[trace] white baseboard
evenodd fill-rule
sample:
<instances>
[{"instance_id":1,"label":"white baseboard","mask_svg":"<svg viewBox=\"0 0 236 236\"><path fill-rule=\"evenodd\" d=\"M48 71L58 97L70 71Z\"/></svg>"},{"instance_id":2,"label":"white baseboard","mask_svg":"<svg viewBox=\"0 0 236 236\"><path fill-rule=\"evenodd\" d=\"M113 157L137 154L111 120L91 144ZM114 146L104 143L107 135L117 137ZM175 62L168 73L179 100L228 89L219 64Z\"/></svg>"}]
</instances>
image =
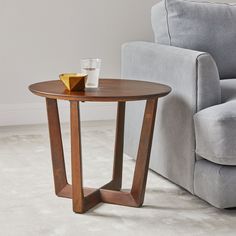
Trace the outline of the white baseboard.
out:
<instances>
[{"instance_id":1,"label":"white baseboard","mask_svg":"<svg viewBox=\"0 0 236 236\"><path fill-rule=\"evenodd\" d=\"M35 124L46 123L47 121L46 107L45 103L27 103L25 104L0 104L0 126L18 125ZM116 115L116 103L97 103L87 102L85 103L81 103L81 120L85 121L94 120L110 120L115 119ZM61 122L68 122L70 119L69 102L59 102L59 106L60 118Z\"/></svg>"}]
</instances>

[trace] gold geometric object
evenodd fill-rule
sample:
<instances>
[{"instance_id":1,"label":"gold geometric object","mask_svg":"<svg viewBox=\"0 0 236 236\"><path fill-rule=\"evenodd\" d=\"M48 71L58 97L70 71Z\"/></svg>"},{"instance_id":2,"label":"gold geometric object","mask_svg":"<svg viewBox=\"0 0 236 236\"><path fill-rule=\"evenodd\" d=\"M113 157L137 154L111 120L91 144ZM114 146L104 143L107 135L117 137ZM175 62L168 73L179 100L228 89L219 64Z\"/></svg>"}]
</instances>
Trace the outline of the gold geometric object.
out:
<instances>
[{"instance_id":1,"label":"gold geometric object","mask_svg":"<svg viewBox=\"0 0 236 236\"><path fill-rule=\"evenodd\" d=\"M67 74L63 74L59 75L60 79L64 84L69 91L83 91L85 88L85 86L87 78L87 74L69 73L65 73Z\"/></svg>"}]
</instances>

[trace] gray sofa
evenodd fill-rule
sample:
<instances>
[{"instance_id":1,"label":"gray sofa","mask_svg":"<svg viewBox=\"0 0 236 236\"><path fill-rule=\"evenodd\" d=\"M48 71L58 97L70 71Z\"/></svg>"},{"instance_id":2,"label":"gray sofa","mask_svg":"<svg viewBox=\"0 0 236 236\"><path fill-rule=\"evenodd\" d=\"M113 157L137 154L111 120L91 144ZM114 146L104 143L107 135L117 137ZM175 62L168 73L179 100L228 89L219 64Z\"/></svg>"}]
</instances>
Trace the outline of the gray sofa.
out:
<instances>
[{"instance_id":1,"label":"gray sofa","mask_svg":"<svg viewBox=\"0 0 236 236\"><path fill-rule=\"evenodd\" d=\"M159 101L157 119L154 135L150 166L153 170L218 208L236 207L236 9L235 5L177 0L165 0L152 7L152 23L155 35L155 42L132 42L124 44L122 48L122 77L130 79L152 81L166 84L171 86L173 90L171 94ZM144 103L140 102L127 105L125 136L125 152L132 157L136 156L140 133L144 107Z\"/></svg>"}]
</instances>

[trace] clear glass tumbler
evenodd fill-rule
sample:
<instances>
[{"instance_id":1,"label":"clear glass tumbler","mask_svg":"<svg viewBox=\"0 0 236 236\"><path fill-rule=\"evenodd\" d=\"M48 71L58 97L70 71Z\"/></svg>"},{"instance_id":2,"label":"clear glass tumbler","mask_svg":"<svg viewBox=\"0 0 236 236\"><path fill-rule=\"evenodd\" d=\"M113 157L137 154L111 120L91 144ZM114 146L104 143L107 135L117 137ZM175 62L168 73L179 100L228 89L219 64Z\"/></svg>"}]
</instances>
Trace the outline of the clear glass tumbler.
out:
<instances>
[{"instance_id":1,"label":"clear glass tumbler","mask_svg":"<svg viewBox=\"0 0 236 236\"><path fill-rule=\"evenodd\" d=\"M97 88L99 84L99 77L101 65L101 59L94 59L90 58L92 59L81 59L81 72L88 75L86 84L86 88Z\"/></svg>"}]
</instances>

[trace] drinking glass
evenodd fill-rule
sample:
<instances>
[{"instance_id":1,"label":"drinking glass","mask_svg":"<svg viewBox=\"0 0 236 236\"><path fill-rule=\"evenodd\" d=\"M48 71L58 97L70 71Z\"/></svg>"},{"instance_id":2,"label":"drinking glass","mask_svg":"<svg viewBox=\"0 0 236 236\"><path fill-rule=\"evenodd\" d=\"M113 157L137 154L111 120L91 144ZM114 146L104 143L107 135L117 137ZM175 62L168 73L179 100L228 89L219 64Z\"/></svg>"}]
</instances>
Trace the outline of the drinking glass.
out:
<instances>
[{"instance_id":1,"label":"drinking glass","mask_svg":"<svg viewBox=\"0 0 236 236\"><path fill-rule=\"evenodd\" d=\"M97 88L99 84L99 78L101 63L101 59L81 59L81 72L88 75L86 84L86 88Z\"/></svg>"}]
</instances>

